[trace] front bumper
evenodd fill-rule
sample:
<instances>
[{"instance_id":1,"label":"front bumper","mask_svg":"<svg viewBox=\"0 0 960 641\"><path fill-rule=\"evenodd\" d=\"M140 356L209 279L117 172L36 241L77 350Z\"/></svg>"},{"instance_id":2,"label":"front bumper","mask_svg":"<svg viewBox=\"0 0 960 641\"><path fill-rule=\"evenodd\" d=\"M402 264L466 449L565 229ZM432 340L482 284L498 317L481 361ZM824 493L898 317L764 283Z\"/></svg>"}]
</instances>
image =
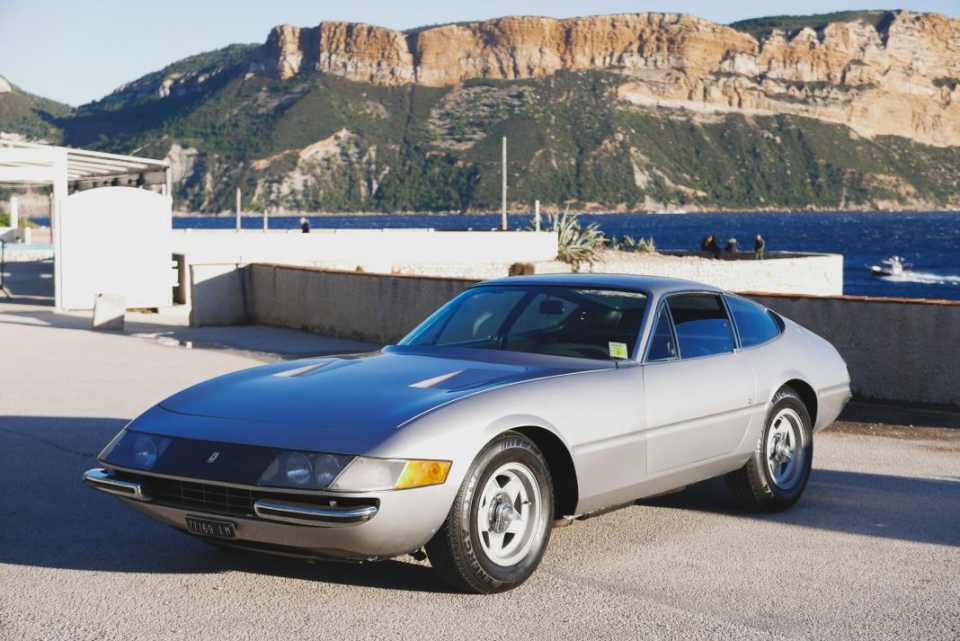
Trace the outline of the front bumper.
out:
<instances>
[{"instance_id":1,"label":"front bumper","mask_svg":"<svg viewBox=\"0 0 960 641\"><path fill-rule=\"evenodd\" d=\"M455 490L443 485L396 491L345 496L332 493L317 493L311 498L328 498L325 505L305 503L303 494L279 495L275 492L267 497L257 497L255 491L263 488L232 488L209 484L182 483L208 488L248 495L242 508L212 509L206 505L182 505L170 500L169 493L153 490L150 482L177 483L181 481L139 475L136 479L119 478L104 468L95 468L84 473L84 481L93 488L117 496L130 507L160 522L188 533L187 517L213 519L233 523L236 539L215 539L218 543L289 555L348 560L372 560L391 557L417 550L431 538L446 518Z\"/></svg>"}]
</instances>

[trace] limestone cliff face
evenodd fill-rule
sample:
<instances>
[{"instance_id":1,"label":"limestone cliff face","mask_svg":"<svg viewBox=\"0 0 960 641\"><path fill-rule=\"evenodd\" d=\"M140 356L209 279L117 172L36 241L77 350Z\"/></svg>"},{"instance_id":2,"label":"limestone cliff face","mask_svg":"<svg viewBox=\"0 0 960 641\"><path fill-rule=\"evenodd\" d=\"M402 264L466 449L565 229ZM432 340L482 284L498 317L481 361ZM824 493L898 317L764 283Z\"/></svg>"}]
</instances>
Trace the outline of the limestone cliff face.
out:
<instances>
[{"instance_id":1,"label":"limestone cliff face","mask_svg":"<svg viewBox=\"0 0 960 641\"><path fill-rule=\"evenodd\" d=\"M302 29L286 25L274 28L251 70L287 79L311 69L361 82L389 85L417 83L429 86L446 86L477 78L511 80L545 77L562 70L606 69L624 75L619 95L625 102L644 107L800 115L847 125L863 136L898 135L936 146L960 146L960 21L939 15L896 12L879 28L859 22L829 24L822 32L806 28L792 35L776 31L758 41L750 35L688 15L653 13L589 17L564 20L514 16L480 23L436 27L409 34L361 24L329 23Z\"/></svg>"}]
</instances>

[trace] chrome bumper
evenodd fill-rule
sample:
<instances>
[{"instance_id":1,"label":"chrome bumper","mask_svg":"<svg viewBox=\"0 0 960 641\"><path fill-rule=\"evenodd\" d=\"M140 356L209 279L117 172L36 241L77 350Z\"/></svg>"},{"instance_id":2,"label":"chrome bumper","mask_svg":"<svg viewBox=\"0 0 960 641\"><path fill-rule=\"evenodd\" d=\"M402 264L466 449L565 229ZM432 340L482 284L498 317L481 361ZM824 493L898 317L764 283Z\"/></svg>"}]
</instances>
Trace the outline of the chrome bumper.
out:
<instances>
[{"instance_id":1,"label":"chrome bumper","mask_svg":"<svg viewBox=\"0 0 960 641\"><path fill-rule=\"evenodd\" d=\"M366 506L358 508L313 508L289 505L273 501L259 500L254 503L254 510L256 514L260 518L299 525L316 526L322 527L356 525L368 521L375 516L378 510L376 506Z\"/></svg>"},{"instance_id":2,"label":"chrome bumper","mask_svg":"<svg viewBox=\"0 0 960 641\"><path fill-rule=\"evenodd\" d=\"M143 502L148 502L153 499L147 494L145 494L140 484L132 482L124 481L112 478L104 468L94 468L84 473L83 480L90 486L104 492Z\"/></svg>"},{"instance_id":3,"label":"chrome bumper","mask_svg":"<svg viewBox=\"0 0 960 641\"><path fill-rule=\"evenodd\" d=\"M375 505L346 508L320 508L289 504L275 500L261 500L254 502L254 511L256 516L262 519L296 525L328 528L359 525L368 521L377 514L378 509ZM103 492L142 502L152 502L153 498L143 488L139 483L115 479L104 468L95 468L84 473L83 478L88 485Z\"/></svg>"}]
</instances>

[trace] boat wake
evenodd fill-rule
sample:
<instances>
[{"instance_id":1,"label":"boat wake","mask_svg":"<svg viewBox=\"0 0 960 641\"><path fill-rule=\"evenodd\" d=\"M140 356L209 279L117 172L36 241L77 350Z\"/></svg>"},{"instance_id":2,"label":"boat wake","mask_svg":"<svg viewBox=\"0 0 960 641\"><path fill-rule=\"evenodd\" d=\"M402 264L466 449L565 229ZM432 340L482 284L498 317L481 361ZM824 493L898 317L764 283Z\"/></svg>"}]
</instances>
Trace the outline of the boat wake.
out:
<instances>
[{"instance_id":1,"label":"boat wake","mask_svg":"<svg viewBox=\"0 0 960 641\"><path fill-rule=\"evenodd\" d=\"M924 272L908 270L900 274L885 277L885 281L899 283L914 283L932 285L947 285L960 286L960 275L947 275L930 272Z\"/></svg>"}]
</instances>

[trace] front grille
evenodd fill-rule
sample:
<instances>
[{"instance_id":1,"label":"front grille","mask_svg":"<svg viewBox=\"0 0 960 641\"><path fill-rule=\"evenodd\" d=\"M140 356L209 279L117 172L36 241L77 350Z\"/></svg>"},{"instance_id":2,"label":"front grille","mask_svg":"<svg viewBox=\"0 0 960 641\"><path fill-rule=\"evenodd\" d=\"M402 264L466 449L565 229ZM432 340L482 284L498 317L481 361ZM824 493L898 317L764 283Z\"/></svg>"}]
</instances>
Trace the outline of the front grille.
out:
<instances>
[{"instance_id":1,"label":"front grille","mask_svg":"<svg viewBox=\"0 0 960 641\"><path fill-rule=\"evenodd\" d=\"M299 504L318 507L359 507L371 505L379 506L379 500L368 498L353 498L322 495L296 494L230 487L217 484L191 481L184 481L116 470L112 473L117 479L140 483L145 494L152 497L153 502L168 506L233 516L254 516L254 503L261 499L272 500L290 504Z\"/></svg>"},{"instance_id":2,"label":"front grille","mask_svg":"<svg viewBox=\"0 0 960 641\"><path fill-rule=\"evenodd\" d=\"M209 484L154 478L149 481L147 487L155 502L174 506L241 516L253 515L254 493L248 490Z\"/></svg>"}]
</instances>

